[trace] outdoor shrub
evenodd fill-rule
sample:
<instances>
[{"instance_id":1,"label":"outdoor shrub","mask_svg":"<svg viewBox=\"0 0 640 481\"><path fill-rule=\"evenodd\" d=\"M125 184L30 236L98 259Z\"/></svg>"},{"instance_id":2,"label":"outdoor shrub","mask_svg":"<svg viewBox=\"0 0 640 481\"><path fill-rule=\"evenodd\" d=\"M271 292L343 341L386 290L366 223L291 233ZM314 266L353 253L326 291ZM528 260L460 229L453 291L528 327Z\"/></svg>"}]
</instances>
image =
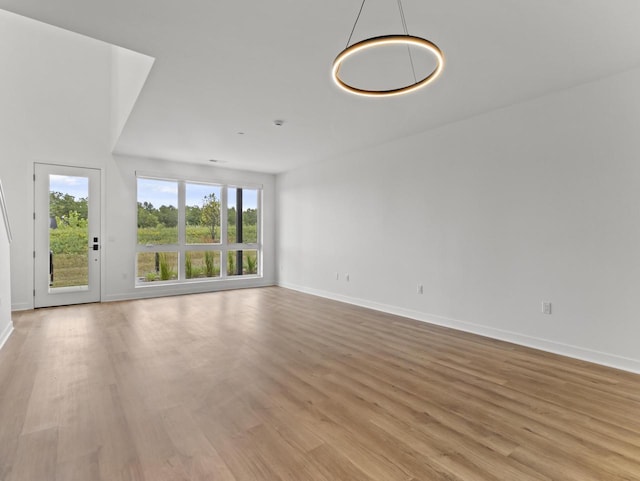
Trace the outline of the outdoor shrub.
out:
<instances>
[{"instance_id":1,"label":"outdoor shrub","mask_svg":"<svg viewBox=\"0 0 640 481\"><path fill-rule=\"evenodd\" d=\"M214 277L215 275L214 262L214 253L212 252L206 251L205 254L205 266L206 276L209 277Z\"/></svg>"},{"instance_id":2,"label":"outdoor shrub","mask_svg":"<svg viewBox=\"0 0 640 481\"><path fill-rule=\"evenodd\" d=\"M233 252L229 251L227 257L227 274L230 275L234 275L235 273L235 256Z\"/></svg>"},{"instance_id":3,"label":"outdoor shrub","mask_svg":"<svg viewBox=\"0 0 640 481\"><path fill-rule=\"evenodd\" d=\"M247 265L247 273L250 274L256 274L257 272L257 257L255 257L250 255L246 257Z\"/></svg>"},{"instance_id":4,"label":"outdoor shrub","mask_svg":"<svg viewBox=\"0 0 640 481\"><path fill-rule=\"evenodd\" d=\"M81 218L77 212L69 212L67 216L60 217L56 217L56 223L58 227L50 229L50 250L55 254L86 254L88 247L88 237L87 220Z\"/></svg>"},{"instance_id":5,"label":"outdoor shrub","mask_svg":"<svg viewBox=\"0 0 640 481\"><path fill-rule=\"evenodd\" d=\"M145 281L150 282L155 281L156 279L156 274L153 272L149 272L145 274Z\"/></svg>"},{"instance_id":6,"label":"outdoor shrub","mask_svg":"<svg viewBox=\"0 0 640 481\"><path fill-rule=\"evenodd\" d=\"M191 254L192 253L188 252L186 253L185 262L185 274L187 279L191 279L193 276L193 270Z\"/></svg>"},{"instance_id":7,"label":"outdoor shrub","mask_svg":"<svg viewBox=\"0 0 640 481\"><path fill-rule=\"evenodd\" d=\"M171 269L166 257L165 253L159 253L160 271L160 280L169 280L173 277L174 273Z\"/></svg>"}]
</instances>

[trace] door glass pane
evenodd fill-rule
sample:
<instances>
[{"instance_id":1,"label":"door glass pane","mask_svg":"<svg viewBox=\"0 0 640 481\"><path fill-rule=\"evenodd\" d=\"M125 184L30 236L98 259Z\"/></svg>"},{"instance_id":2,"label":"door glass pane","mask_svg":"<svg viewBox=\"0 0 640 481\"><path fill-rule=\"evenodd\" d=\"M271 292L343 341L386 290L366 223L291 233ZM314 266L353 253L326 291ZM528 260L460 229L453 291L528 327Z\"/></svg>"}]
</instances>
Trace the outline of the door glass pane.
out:
<instances>
[{"instance_id":1,"label":"door glass pane","mask_svg":"<svg viewBox=\"0 0 640 481\"><path fill-rule=\"evenodd\" d=\"M201 244L220 243L220 213L221 187L217 186L202 184L192 184L188 183L185 185L186 199L186 210L185 214L186 230L186 240L187 244Z\"/></svg>"},{"instance_id":2,"label":"door glass pane","mask_svg":"<svg viewBox=\"0 0 640 481\"><path fill-rule=\"evenodd\" d=\"M88 286L88 219L87 221L89 190L88 178L84 177L63 175L49 175L49 288L58 288Z\"/></svg>"},{"instance_id":3,"label":"door glass pane","mask_svg":"<svg viewBox=\"0 0 640 481\"><path fill-rule=\"evenodd\" d=\"M178 182L141 178L137 178L138 232L138 244L147 245L178 244Z\"/></svg>"}]
</instances>

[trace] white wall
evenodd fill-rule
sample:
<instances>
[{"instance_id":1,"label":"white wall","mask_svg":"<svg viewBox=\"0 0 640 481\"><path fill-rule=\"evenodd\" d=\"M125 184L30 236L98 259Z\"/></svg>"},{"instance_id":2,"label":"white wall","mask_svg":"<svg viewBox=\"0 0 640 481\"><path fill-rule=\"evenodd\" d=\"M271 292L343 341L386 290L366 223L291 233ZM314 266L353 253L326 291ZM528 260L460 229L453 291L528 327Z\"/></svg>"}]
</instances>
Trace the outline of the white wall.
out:
<instances>
[{"instance_id":1,"label":"white wall","mask_svg":"<svg viewBox=\"0 0 640 481\"><path fill-rule=\"evenodd\" d=\"M107 170L106 187L106 211L107 235L102 237L107 241L104 252L107 269L105 279L106 285L102 295L105 301L193 292L200 292L241 287L255 287L275 284L274 258L275 246L274 218L275 212L275 176L271 175L218 168L214 166L190 164L117 156L112 166ZM231 279L177 286L154 286L135 288L135 249L137 241L136 220L137 210L136 187L136 171L171 178L178 177L193 180L220 182L239 185L260 185L263 189L263 279Z\"/></svg>"},{"instance_id":2,"label":"white wall","mask_svg":"<svg viewBox=\"0 0 640 481\"><path fill-rule=\"evenodd\" d=\"M155 59L137 52L111 45L111 54L111 142L110 146L113 150L123 130L154 63Z\"/></svg>"},{"instance_id":3,"label":"white wall","mask_svg":"<svg viewBox=\"0 0 640 481\"><path fill-rule=\"evenodd\" d=\"M13 329L13 325L11 315L11 289L10 248L9 229L5 223L5 219L2 213L2 205L0 205L0 348L3 346ZM0 204L2 204L2 185L0 181Z\"/></svg>"},{"instance_id":4,"label":"white wall","mask_svg":"<svg viewBox=\"0 0 640 481\"><path fill-rule=\"evenodd\" d=\"M99 168L102 172L103 213L102 217L103 261L101 292L103 301L183 293L186 287L167 287L136 289L134 283L136 228L135 170L172 174L180 173L198 178L264 185L264 250L266 261L263 267L263 280L237 279L224 282L204 282L190 288L190 292L274 284L273 258L275 247L273 227L275 176L160 161L114 157L111 153L113 79L122 78L122 71L113 76L112 50L109 45L0 10L0 62L2 66L0 81L0 175L3 181L14 237L11 252L12 273L11 284L13 309L28 309L33 307L33 180L34 162L39 162Z\"/></svg>"},{"instance_id":5,"label":"white wall","mask_svg":"<svg viewBox=\"0 0 640 481\"><path fill-rule=\"evenodd\" d=\"M2 177L14 236L11 255L12 269L12 303L15 310L33 307L33 219L33 180L34 162L43 162L104 168L110 161L109 148L110 120L109 96L110 90L110 48L105 44L0 10L0 60L4 70L0 78L0 177Z\"/></svg>"},{"instance_id":6,"label":"white wall","mask_svg":"<svg viewBox=\"0 0 640 481\"><path fill-rule=\"evenodd\" d=\"M640 161L640 69L449 125L432 131L278 176L278 278L281 285L454 327L640 372ZM553 302L553 314L547 317L540 312L543 299ZM416 294L417 283L424 284L424 295Z\"/></svg>"}]
</instances>

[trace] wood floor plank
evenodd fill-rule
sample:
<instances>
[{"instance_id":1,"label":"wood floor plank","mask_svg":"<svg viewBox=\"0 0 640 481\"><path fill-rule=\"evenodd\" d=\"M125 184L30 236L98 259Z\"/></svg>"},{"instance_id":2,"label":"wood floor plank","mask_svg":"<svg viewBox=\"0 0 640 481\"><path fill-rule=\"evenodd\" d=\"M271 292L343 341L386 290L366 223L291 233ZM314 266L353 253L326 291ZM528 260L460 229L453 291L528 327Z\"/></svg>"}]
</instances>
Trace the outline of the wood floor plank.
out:
<instances>
[{"instance_id":1,"label":"wood floor plank","mask_svg":"<svg viewBox=\"0 0 640 481\"><path fill-rule=\"evenodd\" d=\"M14 464L8 478L9 481L55 480L56 472L56 458L58 435L57 428L51 428L20 435L18 442L18 447Z\"/></svg>"},{"instance_id":2,"label":"wood floor plank","mask_svg":"<svg viewBox=\"0 0 640 481\"><path fill-rule=\"evenodd\" d=\"M14 314L15 332L0 353L0 481L163 481L474 481L640 481L640 376L589 363L274 287L27 311Z\"/></svg>"},{"instance_id":3,"label":"wood floor plank","mask_svg":"<svg viewBox=\"0 0 640 481\"><path fill-rule=\"evenodd\" d=\"M100 476L97 451L88 454L75 457L62 462L58 462L55 472L55 481L76 481L99 480Z\"/></svg>"}]
</instances>

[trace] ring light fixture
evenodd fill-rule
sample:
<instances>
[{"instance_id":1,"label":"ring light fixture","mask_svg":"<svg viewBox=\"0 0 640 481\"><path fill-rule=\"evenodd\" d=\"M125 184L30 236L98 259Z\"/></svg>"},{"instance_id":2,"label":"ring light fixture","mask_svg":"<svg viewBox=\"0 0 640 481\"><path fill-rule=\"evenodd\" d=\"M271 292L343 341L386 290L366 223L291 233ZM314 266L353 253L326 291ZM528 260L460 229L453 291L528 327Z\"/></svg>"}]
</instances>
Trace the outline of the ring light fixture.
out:
<instances>
[{"instance_id":1,"label":"ring light fixture","mask_svg":"<svg viewBox=\"0 0 640 481\"><path fill-rule=\"evenodd\" d=\"M369 38L350 45L352 37L366 1L363 0L358 14L355 21L345 49L335 58L332 68L332 78L336 85L346 91L357 95L373 97L383 97L399 95L415 91L429 84L439 77L444 67L444 56L440 48L432 42L420 37L409 35L402 5L401 0L397 0L399 11L404 33L400 35L386 35ZM384 90L374 90L359 88L344 81L340 76L340 70L345 60L366 50L389 45L406 45L413 75L414 83L396 88ZM433 71L420 80L417 79L410 47L417 47L429 51L436 58L436 66Z\"/></svg>"},{"instance_id":2,"label":"ring light fixture","mask_svg":"<svg viewBox=\"0 0 640 481\"><path fill-rule=\"evenodd\" d=\"M333 62L332 77L336 85L348 92L359 95L375 97L400 95L417 90L427 85L436 79L442 72L444 65L444 56L441 50L433 43L423 38L407 35L387 35L367 39L354 44L342 51ZM402 45L419 47L432 53L436 57L437 64L434 70L428 75L422 79L406 86L387 90L371 90L363 89L350 85L340 78L340 69L344 61L348 58L357 54L361 51L387 45Z\"/></svg>"}]
</instances>

